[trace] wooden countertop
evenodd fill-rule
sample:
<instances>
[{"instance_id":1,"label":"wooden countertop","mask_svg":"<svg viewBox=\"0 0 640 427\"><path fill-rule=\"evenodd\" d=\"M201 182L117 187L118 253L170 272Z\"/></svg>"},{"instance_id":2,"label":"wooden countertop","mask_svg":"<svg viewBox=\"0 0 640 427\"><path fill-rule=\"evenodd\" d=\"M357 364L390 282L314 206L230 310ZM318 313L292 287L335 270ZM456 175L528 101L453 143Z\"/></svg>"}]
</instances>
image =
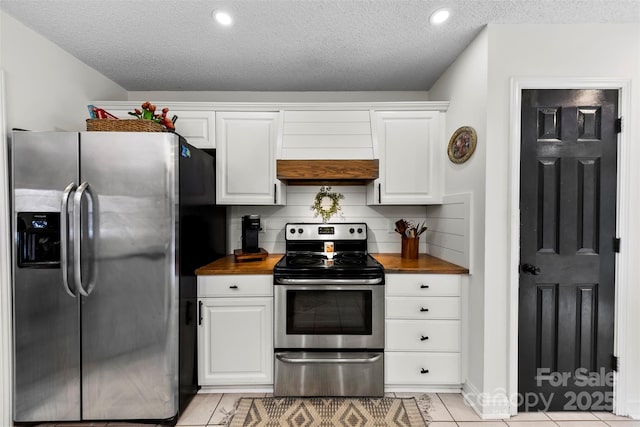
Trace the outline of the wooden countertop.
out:
<instances>
[{"instance_id":1,"label":"wooden countertop","mask_svg":"<svg viewBox=\"0 0 640 427\"><path fill-rule=\"evenodd\" d=\"M370 254L383 265L386 273L411 273L434 274L468 274L469 270L463 267L451 263L427 254L419 254L419 259L410 259L402 258L398 253L378 253L380 254Z\"/></svg>"},{"instance_id":2,"label":"wooden countertop","mask_svg":"<svg viewBox=\"0 0 640 427\"><path fill-rule=\"evenodd\" d=\"M217 260L197 269L195 273L198 275L212 275L235 274L272 274L274 265L281 259L284 254L269 254L265 260L236 262L234 255L228 255L223 258Z\"/></svg>"},{"instance_id":3,"label":"wooden countertop","mask_svg":"<svg viewBox=\"0 0 640 427\"><path fill-rule=\"evenodd\" d=\"M400 254L388 253L382 254L372 254L384 267L386 273L412 273L435 274L469 274L468 269L459 266L427 254L420 254L418 259L409 259L401 258ZM235 262L234 255L229 255L197 269L195 274L203 275L244 274L272 274L274 265L280 260L283 254L271 254L263 261L255 261Z\"/></svg>"}]
</instances>

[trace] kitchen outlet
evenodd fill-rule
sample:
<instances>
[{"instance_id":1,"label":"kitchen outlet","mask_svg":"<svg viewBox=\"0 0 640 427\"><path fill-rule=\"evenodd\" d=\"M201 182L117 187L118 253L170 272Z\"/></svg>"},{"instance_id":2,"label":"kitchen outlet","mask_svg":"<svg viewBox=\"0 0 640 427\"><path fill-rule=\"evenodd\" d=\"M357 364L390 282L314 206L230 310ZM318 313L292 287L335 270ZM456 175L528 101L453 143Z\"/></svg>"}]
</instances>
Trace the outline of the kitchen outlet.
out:
<instances>
[{"instance_id":1,"label":"kitchen outlet","mask_svg":"<svg viewBox=\"0 0 640 427\"><path fill-rule=\"evenodd\" d=\"M266 220L262 219L261 220L259 232L262 233L266 233L267 228L267 224Z\"/></svg>"},{"instance_id":2,"label":"kitchen outlet","mask_svg":"<svg viewBox=\"0 0 640 427\"><path fill-rule=\"evenodd\" d=\"M395 222L391 220L387 220L387 229L388 233L392 234L395 233L395 227L396 229Z\"/></svg>"}]
</instances>

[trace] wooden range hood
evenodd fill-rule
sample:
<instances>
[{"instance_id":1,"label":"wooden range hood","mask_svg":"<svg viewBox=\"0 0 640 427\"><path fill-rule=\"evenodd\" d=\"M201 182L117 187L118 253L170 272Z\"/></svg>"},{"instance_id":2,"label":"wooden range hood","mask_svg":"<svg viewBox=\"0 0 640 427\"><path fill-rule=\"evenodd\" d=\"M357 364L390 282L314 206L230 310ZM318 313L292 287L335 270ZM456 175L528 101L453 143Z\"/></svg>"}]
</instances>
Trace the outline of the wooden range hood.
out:
<instances>
[{"instance_id":1,"label":"wooden range hood","mask_svg":"<svg viewBox=\"0 0 640 427\"><path fill-rule=\"evenodd\" d=\"M285 182L289 185L366 185L379 177L379 162L376 158L375 160L277 160L277 178Z\"/></svg>"}]
</instances>

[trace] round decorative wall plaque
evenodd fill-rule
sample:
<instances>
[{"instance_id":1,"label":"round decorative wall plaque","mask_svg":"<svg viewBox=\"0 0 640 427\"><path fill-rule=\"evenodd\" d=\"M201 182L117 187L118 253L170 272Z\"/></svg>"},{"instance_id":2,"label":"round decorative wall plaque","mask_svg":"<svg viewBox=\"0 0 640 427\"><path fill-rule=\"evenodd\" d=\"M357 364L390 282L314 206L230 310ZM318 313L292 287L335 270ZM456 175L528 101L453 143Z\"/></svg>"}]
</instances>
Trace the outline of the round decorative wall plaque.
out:
<instances>
[{"instance_id":1,"label":"round decorative wall plaque","mask_svg":"<svg viewBox=\"0 0 640 427\"><path fill-rule=\"evenodd\" d=\"M476 148L477 138L476 131L471 127L465 126L457 129L451 137L448 146L448 156L451 162L459 164L466 162L471 156Z\"/></svg>"}]
</instances>

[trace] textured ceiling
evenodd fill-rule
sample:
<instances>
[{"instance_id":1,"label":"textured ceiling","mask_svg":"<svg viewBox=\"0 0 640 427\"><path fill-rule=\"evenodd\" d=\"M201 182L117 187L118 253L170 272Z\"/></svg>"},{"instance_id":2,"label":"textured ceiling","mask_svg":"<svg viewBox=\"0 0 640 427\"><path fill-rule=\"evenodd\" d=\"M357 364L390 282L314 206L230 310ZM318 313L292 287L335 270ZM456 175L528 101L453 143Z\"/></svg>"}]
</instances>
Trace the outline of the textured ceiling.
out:
<instances>
[{"instance_id":1,"label":"textured ceiling","mask_svg":"<svg viewBox=\"0 0 640 427\"><path fill-rule=\"evenodd\" d=\"M239 0L217 1L193 0L0 0L0 8L130 91L176 90L249 91L378 91L427 90L487 23L548 23L640 23L640 0ZM452 10L451 20L435 28L427 22L432 11L443 6ZM227 10L234 16L234 26L219 27L210 16L214 9Z\"/></svg>"}]
</instances>

